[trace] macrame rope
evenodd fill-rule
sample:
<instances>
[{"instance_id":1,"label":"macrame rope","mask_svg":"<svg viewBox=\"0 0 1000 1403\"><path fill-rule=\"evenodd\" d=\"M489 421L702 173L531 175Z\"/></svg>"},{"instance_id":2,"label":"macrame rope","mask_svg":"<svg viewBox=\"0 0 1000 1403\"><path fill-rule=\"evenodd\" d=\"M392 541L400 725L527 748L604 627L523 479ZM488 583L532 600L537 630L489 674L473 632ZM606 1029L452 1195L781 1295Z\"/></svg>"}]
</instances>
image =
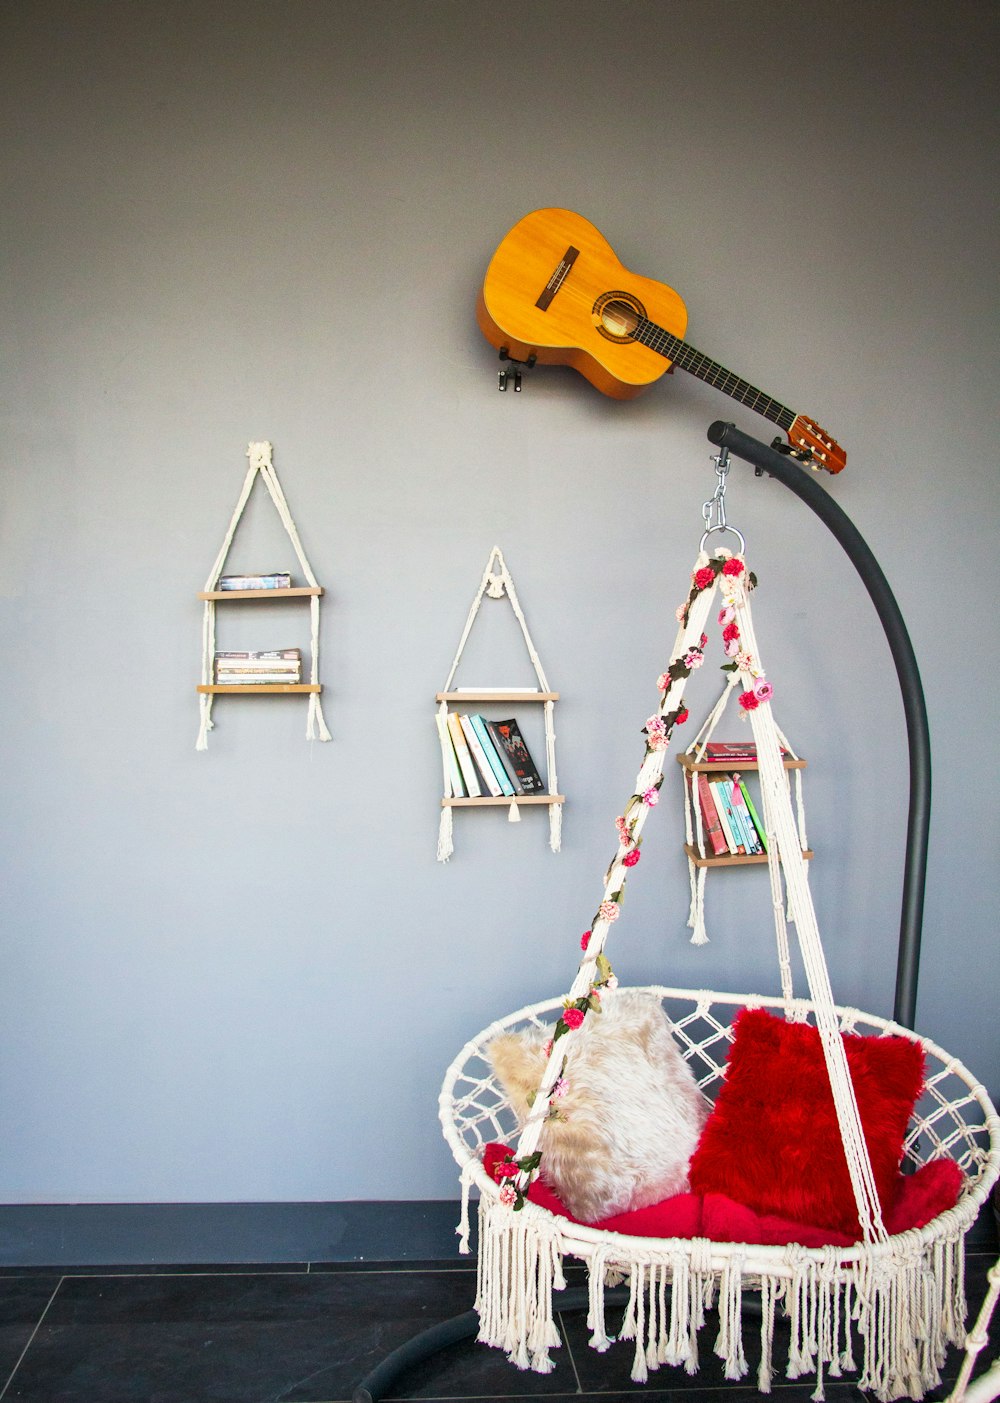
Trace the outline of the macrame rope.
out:
<instances>
[{"instance_id":1,"label":"macrame rope","mask_svg":"<svg viewBox=\"0 0 1000 1403\"><path fill-rule=\"evenodd\" d=\"M249 465L237 504L219 552L204 587L206 593L216 590L225 562L257 476L261 477L289 537L307 583L318 588L318 583L303 549L299 535L272 462L272 445L265 441L248 443L247 454ZM215 601L206 599L203 620L202 684L211 685L215 650ZM319 692L313 692L308 695L306 739L328 741L332 738L323 716ZM311 657L310 682L315 685L319 681L319 595L310 596L310 643ZM200 722L196 750L207 750L207 732L215 727L211 717L213 693L201 693L200 698Z\"/></svg>"},{"instance_id":2,"label":"macrame rope","mask_svg":"<svg viewBox=\"0 0 1000 1403\"><path fill-rule=\"evenodd\" d=\"M473 600L443 691L450 692L466 644L484 597L501 598L506 594L519 625L542 693L550 690L540 658L534 645L510 575L499 547L495 546L492 550L477 592ZM553 795L559 793L555 756L554 702L548 699L544 704L544 720L548 792ZM452 811L450 805L444 805L439 823L437 861L446 862L454 852ZM448 703L442 702L439 707L439 728L444 776L444 797L450 797L450 765L447 756L448 739L447 728ZM556 853L561 849L562 805L549 804L550 849ZM511 822L521 821L520 806L512 799L507 815ZM440 725L443 716L445 729Z\"/></svg>"}]
</instances>

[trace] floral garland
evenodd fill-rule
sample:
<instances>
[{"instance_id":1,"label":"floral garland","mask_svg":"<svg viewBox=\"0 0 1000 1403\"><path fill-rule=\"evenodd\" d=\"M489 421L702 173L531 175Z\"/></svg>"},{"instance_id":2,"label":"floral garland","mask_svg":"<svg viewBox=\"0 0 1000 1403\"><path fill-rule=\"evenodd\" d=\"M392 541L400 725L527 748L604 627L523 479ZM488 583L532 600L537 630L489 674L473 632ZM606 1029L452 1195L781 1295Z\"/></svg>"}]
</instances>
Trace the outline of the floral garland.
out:
<instances>
[{"instance_id":1,"label":"floral garland","mask_svg":"<svg viewBox=\"0 0 1000 1403\"><path fill-rule=\"evenodd\" d=\"M718 583L724 600L718 616L725 656L731 660L721 666L723 671L740 672L749 682L738 698L744 716L772 697L773 689L742 644L735 611L747 593L758 585L756 577L737 556L717 556L693 572L689 596L675 612L678 623L687 628L691 608L698 596ZM651 756L660 756L668 749L674 728L688 721L689 713L681 698L669 711L670 692L703 665L708 636L702 632L698 645L692 646L656 679L661 698L657 711L647 719L642 731L646 738L645 754L639 772L641 778ZM630 795L623 814L614 820L620 847L604 875L606 893L616 865L629 870L639 863L642 839L637 832L649 810L657 805L664 777L662 769L652 783ZM618 981L606 956L600 951L595 958L595 974L586 993L574 1000L567 999L544 1052L548 1059L558 1039L582 1026L589 1013L601 1013L601 992L617 988ZM500 1186L500 1201L516 1210L523 1208L529 1183L541 1164L541 1150L518 1158L510 1151L492 1167L492 1177ZM626 877L623 870L619 887L602 901L590 925L580 938L580 947L586 955L597 922L611 924L619 919ZM565 1057L548 1096L561 1099L569 1089ZM546 1119L566 1119L565 1114L550 1104ZM538 1092L528 1099L533 1105Z\"/></svg>"}]
</instances>

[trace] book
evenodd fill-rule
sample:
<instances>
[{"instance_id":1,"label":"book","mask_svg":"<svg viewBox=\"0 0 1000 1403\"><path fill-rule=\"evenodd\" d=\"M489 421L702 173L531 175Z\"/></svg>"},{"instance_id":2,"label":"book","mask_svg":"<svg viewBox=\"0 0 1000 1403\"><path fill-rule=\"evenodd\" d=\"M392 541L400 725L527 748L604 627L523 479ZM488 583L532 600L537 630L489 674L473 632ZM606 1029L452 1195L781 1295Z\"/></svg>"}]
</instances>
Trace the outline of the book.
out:
<instances>
[{"instance_id":1,"label":"book","mask_svg":"<svg viewBox=\"0 0 1000 1403\"><path fill-rule=\"evenodd\" d=\"M524 794L545 793L545 787L514 717L506 720L488 723L488 730L510 775L512 768Z\"/></svg>"},{"instance_id":2,"label":"book","mask_svg":"<svg viewBox=\"0 0 1000 1403\"><path fill-rule=\"evenodd\" d=\"M513 791L514 796L521 795L526 792L523 787L512 760L496 732L496 722L485 720L486 730L499 760L506 774Z\"/></svg>"},{"instance_id":3,"label":"book","mask_svg":"<svg viewBox=\"0 0 1000 1403\"><path fill-rule=\"evenodd\" d=\"M448 767L447 793L445 797L461 798L466 796L460 768L449 729L447 718L437 712L436 718L443 754Z\"/></svg>"},{"instance_id":4,"label":"book","mask_svg":"<svg viewBox=\"0 0 1000 1403\"><path fill-rule=\"evenodd\" d=\"M448 713L448 724L458 762L460 766L466 790L469 797L481 797L482 791L473 759L457 714Z\"/></svg>"},{"instance_id":5,"label":"book","mask_svg":"<svg viewBox=\"0 0 1000 1403\"><path fill-rule=\"evenodd\" d=\"M704 757L706 761L757 762L757 754L756 743L752 741L741 741L739 742L708 742L705 746ZM789 752L783 745L780 749L782 757L789 757Z\"/></svg>"},{"instance_id":6,"label":"book","mask_svg":"<svg viewBox=\"0 0 1000 1403\"><path fill-rule=\"evenodd\" d=\"M715 803L721 825L731 854L736 855L745 854L745 847L740 838L738 830L735 826L731 812L731 806L726 799L725 786L718 779L710 779L709 787Z\"/></svg>"},{"instance_id":7,"label":"book","mask_svg":"<svg viewBox=\"0 0 1000 1403\"><path fill-rule=\"evenodd\" d=\"M730 783L729 791L731 802L739 820L746 844L747 854L758 855L763 852L758 832L750 813L745 797L744 787L739 779L733 774L725 777Z\"/></svg>"},{"instance_id":8,"label":"book","mask_svg":"<svg viewBox=\"0 0 1000 1403\"><path fill-rule=\"evenodd\" d=\"M301 661L301 651L297 648L257 651L217 651L214 655L216 662L220 660L238 662L275 661Z\"/></svg>"},{"instance_id":9,"label":"book","mask_svg":"<svg viewBox=\"0 0 1000 1403\"><path fill-rule=\"evenodd\" d=\"M217 587L221 591L265 590L291 588L291 574L283 571L265 574L227 575L220 576Z\"/></svg>"},{"instance_id":10,"label":"book","mask_svg":"<svg viewBox=\"0 0 1000 1403\"><path fill-rule=\"evenodd\" d=\"M500 797L502 790L491 765L485 754L479 737L472 723L471 717L461 714L459 718L468 746L485 785L493 797Z\"/></svg>"},{"instance_id":11,"label":"book","mask_svg":"<svg viewBox=\"0 0 1000 1403\"><path fill-rule=\"evenodd\" d=\"M756 830L760 845L761 853L768 853L767 838L764 824L761 822L750 795L744 782L740 780L740 788L751 820Z\"/></svg>"},{"instance_id":12,"label":"book","mask_svg":"<svg viewBox=\"0 0 1000 1403\"><path fill-rule=\"evenodd\" d=\"M710 852L716 856L728 854L729 849L709 787L707 775L701 771L697 776L698 797L702 815L704 835Z\"/></svg>"},{"instance_id":13,"label":"book","mask_svg":"<svg viewBox=\"0 0 1000 1403\"><path fill-rule=\"evenodd\" d=\"M293 685L299 683L301 678L299 673L279 672L274 673L255 670L251 672L230 672L222 671L217 673L216 678L217 685L229 685L280 684Z\"/></svg>"},{"instance_id":14,"label":"book","mask_svg":"<svg viewBox=\"0 0 1000 1403\"><path fill-rule=\"evenodd\" d=\"M481 715L476 714L469 717L471 723L480 741L485 758L491 766L502 793L507 796L513 796L515 791L512 783L495 748L494 744L489 734L485 720Z\"/></svg>"}]
</instances>

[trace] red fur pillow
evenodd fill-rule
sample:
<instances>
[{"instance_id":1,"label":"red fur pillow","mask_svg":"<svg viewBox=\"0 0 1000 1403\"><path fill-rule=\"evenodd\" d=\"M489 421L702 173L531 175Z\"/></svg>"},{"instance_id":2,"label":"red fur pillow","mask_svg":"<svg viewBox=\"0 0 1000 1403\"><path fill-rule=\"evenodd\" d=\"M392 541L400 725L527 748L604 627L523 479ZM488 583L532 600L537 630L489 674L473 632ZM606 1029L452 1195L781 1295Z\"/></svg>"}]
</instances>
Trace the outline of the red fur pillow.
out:
<instances>
[{"instance_id":1,"label":"red fur pillow","mask_svg":"<svg viewBox=\"0 0 1000 1403\"><path fill-rule=\"evenodd\" d=\"M734 1038L717 1100L689 1165L692 1191L723 1194L759 1213L830 1228L857 1241L860 1228L818 1030L805 1024L786 1022L762 1009L741 1011L734 1023ZM920 1044L902 1036L868 1037L845 1035L847 1059L884 1215L895 1205L904 1135L924 1078L924 1054Z\"/></svg>"}]
</instances>

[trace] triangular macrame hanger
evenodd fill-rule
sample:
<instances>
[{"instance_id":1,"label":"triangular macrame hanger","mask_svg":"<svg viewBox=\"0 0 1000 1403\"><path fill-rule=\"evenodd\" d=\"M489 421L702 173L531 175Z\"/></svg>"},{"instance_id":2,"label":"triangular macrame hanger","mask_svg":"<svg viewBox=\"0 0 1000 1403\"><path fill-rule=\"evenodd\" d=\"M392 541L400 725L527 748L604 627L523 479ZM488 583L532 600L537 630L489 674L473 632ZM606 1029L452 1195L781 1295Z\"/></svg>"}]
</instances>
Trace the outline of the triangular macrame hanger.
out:
<instances>
[{"instance_id":1,"label":"triangular macrame hanger","mask_svg":"<svg viewBox=\"0 0 1000 1403\"><path fill-rule=\"evenodd\" d=\"M443 692L450 692L466 644L484 598L501 599L506 595L519 625L541 692L549 692L550 688L539 656L533 642L511 577L499 546L493 546L480 585L473 600ZM555 755L554 702L547 699L544 703L546 766L550 792L554 794L558 791ZM438 861L447 861L454 851L452 810L450 806L444 806L441 814L437 855ZM561 846L561 804L548 804L551 851L558 852ZM441 731L444 783L448 785L449 767L446 749L446 731ZM511 822L521 821L518 804L512 802L507 815ZM447 702L440 702L438 711L439 727L442 719L446 722L448 711Z\"/></svg>"},{"instance_id":2,"label":"triangular macrame hanger","mask_svg":"<svg viewBox=\"0 0 1000 1403\"><path fill-rule=\"evenodd\" d=\"M258 476L262 479L292 544L304 576L309 585L316 587L318 583L303 549L299 535L272 462L272 446L269 441L249 442L246 454L249 464L238 500L221 547L204 586L205 593L216 589L238 526ZM216 642L215 600L204 600L202 643L202 684L211 684ZM332 738L323 717L319 692L309 692L306 731L306 739L328 741ZM318 683L320 603L318 594L310 597L310 617L311 683ZM200 693L200 720L196 750L207 750L207 732L214 728L212 713L213 693Z\"/></svg>"},{"instance_id":3,"label":"triangular macrame hanger","mask_svg":"<svg viewBox=\"0 0 1000 1403\"><path fill-rule=\"evenodd\" d=\"M658 709L646 722L647 749L633 792L618 823L619 848L606 873L603 897L583 942L584 954L565 1003L565 1012L555 1027L548 1061L517 1145L516 1160L528 1163L518 1181L521 1192L538 1166L535 1157L568 1045L562 1039L575 1037L589 1016L599 1016L601 991L617 984L604 950L610 928L620 916L626 878L638 858L641 831L649 811L658 801L666 752L674 727L688 719L683 695L689 673L702 663L707 637L704 630L717 590L740 645L731 654L742 689L739 700L753 730L766 824L775 865L780 859L830 1081L846 1159L865 1242L886 1242L887 1237L832 993L808 883L807 870L781 754L781 737L770 710L771 685L766 681L749 608L749 576L742 558L720 550L710 558L702 549L695 563L689 597L677 610L679 628L667 670L659 678L661 697ZM780 963L780 910L775 911ZM790 971L786 999L791 996Z\"/></svg>"}]
</instances>

